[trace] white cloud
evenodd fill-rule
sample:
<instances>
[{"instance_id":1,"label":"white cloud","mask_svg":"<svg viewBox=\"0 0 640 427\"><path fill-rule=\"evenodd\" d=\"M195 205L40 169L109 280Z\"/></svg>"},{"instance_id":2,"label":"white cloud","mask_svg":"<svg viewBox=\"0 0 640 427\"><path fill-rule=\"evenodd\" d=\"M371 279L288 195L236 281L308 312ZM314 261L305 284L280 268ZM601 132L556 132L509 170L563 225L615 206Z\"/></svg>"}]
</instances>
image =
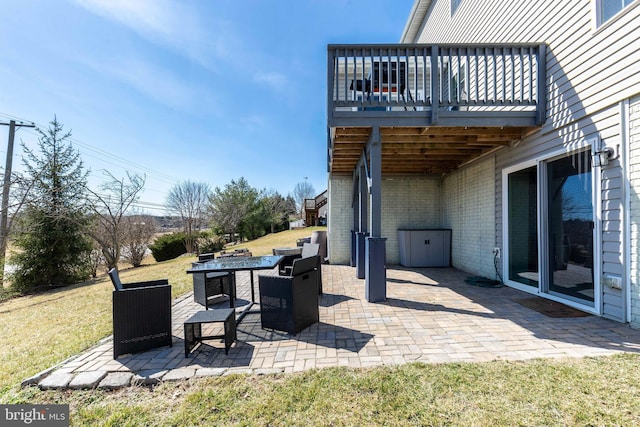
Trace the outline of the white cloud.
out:
<instances>
[{"instance_id":1,"label":"white cloud","mask_svg":"<svg viewBox=\"0 0 640 427\"><path fill-rule=\"evenodd\" d=\"M99 72L121 81L148 97L166 106L180 110L191 110L196 100L196 91L176 77L166 71L134 58L119 58L100 61L89 62L85 64Z\"/></svg>"},{"instance_id":2,"label":"white cloud","mask_svg":"<svg viewBox=\"0 0 640 427\"><path fill-rule=\"evenodd\" d=\"M246 129L251 130L255 130L266 127L268 123L268 119L266 117L258 115L253 115L240 118L240 121Z\"/></svg>"},{"instance_id":3,"label":"white cloud","mask_svg":"<svg viewBox=\"0 0 640 427\"><path fill-rule=\"evenodd\" d=\"M275 90L279 91L285 88L287 84L287 80L286 76L280 73L274 72L268 72L266 73L254 74L253 79L254 82L260 84L264 83L271 87Z\"/></svg>"},{"instance_id":4,"label":"white cloud","mask_svg":"<svg viewBox=\"0 0 640 427\"><path fill-rule=\"evenodd\" d=\"M229 25L225 21L208 16L202 16L203 12L183 3L169 0L73 0L79 5L90 12L125 26L150 42L170 49L184 55L210 69L216 70L216 60L231 55L229 50L230 42L230 32Z\"/></svg>"}]
</instances>

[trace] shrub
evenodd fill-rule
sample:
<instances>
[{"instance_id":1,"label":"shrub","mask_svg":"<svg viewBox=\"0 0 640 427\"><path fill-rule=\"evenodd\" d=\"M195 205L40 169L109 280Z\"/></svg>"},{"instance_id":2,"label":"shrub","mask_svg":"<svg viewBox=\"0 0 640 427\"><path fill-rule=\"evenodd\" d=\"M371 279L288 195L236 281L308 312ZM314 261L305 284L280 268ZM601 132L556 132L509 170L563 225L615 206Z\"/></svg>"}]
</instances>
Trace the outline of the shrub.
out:
<instances>
[{"instance_id":1,"label":"shrub","mask_svg":"<svg viewBox=\"0 0 640 427\"><path fill-rule=\"evenodd\" d=\"M226 242L224 236L210 233L206 232L202 232L199 237L197 241L197 245L199 253L210 253L217 252L223 249Z\"/></svg>"},{"instance_id":2,"label":"shrub","mask_svg":"<svg viewBox=\"0 0 640 427\"><path fill-rule=\"evenodd\" d=\"M153 244L149 246L149 247L155 260L158 262L176 258L181 255L186 253L185 243L184 245L185 237L185 233L180 232L178 233L166 234L156 239Z\"/></svg>"}]
</instances>

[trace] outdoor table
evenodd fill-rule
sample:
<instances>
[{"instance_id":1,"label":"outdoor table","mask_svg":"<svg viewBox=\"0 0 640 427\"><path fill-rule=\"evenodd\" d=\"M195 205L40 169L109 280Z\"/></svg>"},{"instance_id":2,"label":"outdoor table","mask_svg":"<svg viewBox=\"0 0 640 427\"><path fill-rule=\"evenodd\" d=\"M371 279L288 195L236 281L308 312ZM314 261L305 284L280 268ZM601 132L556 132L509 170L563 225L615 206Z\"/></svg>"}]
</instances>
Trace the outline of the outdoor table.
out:
<instances>
[{"instance_id":1,"label":"outdoor table","mask_svg":"<svg viewBox=\"0 0 640 427\"><path fill-rule=\"evenodd\" d=\"M283 259L283 255L271 255L269 256L233 257L213 259L193 266L185 272L189 274L198 273L225 272L229 275L235 288L235 273L238 271L249 271L250 275L251 291L251 302L255 304L255 296L253 270L269 270L278 266Z\"/></svg>"}]
</instances>

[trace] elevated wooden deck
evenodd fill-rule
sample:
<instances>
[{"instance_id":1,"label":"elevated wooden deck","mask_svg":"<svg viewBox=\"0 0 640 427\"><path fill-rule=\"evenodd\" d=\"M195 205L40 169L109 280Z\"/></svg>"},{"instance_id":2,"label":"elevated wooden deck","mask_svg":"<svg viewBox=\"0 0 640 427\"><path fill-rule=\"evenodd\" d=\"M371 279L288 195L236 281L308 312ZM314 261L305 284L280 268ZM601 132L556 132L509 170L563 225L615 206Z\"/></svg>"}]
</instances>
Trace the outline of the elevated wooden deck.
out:
<instances>
[{"instance_id":1,"label":"elevated wooden deck","mask_svg":"<svg viewBox=\"0 0 640 427\"><path fill-rule=\"evenodd\" d=\"M379 128L382 145L382 174L445 174L475 158L536 131L546 119L545 45L393 45L329 45L328 50L328 83L329 171L334 174L351 174L366 148L374 126Z\"/></svg>"}]
</instances>

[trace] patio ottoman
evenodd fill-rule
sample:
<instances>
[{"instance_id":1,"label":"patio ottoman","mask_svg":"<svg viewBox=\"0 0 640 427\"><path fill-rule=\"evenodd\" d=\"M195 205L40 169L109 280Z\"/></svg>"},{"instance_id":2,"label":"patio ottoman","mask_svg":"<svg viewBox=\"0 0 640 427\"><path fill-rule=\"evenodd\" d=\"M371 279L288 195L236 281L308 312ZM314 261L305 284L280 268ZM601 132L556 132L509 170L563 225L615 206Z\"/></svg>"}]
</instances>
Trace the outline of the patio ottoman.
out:
<instances>
[{"instance_id":1,"label":"patio ottoman","mask_svg":"<svg viewBox=\"0 0 640 427\"><path fill-rule=\"evenodd\" d=\"M200 343L204 340L213 339L224 339L225 345L225 354L228 354L228 351L233 342L237 339L236 326L235 310L231 308L223 309L212 309L204 311L199 311L189 318L184 323L185 357L188 358L192 350ZM219 335L202 336L202 323L224 323L224 335Z\"/></svg>"}]
</instances>

